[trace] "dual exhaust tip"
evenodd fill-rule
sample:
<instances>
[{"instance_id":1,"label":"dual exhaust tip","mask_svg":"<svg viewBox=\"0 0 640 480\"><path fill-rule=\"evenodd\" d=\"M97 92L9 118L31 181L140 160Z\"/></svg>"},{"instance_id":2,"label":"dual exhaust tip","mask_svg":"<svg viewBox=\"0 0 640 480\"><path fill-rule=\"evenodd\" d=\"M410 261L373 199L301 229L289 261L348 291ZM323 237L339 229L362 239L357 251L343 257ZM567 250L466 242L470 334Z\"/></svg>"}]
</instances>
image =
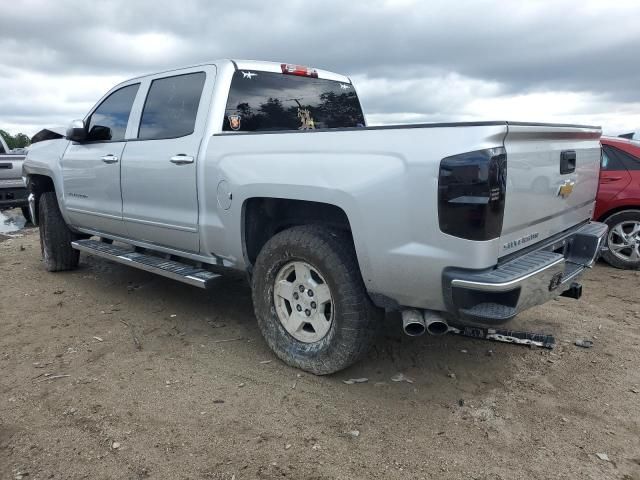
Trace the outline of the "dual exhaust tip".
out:
<instances>
[{"instance_id":1,"label":"dual exhaust tip","mask_svg":"<svg viewBox=\"0 0 640 480\"><path fill-rule=\"evenodd\" d=\"M422 335L426 332L431 335L438 336L446 334L449 330L449 325L439 312L428 310L420 311L416 309L407 309L402 311L403 331L409 336L418 336Z\"/></svg>"}]
</instances>

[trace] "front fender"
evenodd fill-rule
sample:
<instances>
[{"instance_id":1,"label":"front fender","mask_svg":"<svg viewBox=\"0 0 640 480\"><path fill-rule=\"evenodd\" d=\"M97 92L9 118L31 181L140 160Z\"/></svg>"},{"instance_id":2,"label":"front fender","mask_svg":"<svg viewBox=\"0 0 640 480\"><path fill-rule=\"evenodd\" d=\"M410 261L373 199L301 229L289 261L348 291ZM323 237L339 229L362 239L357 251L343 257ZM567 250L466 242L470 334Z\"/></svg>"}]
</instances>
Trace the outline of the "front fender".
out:
<instances>
[{"instance_id":1,"label":"front fender","mask_svg":"<svg viewBox=\"0 0 640 480\"><path fill-rule=\"evenodd\" d=\"M50 178L53 184L56 194L61 212L66 222L70 224L65 207L61 161L68 145L69 141L65 139L55 139L46 141L38 142L30 147L22 167L22 174L27 183L27 186L32 192L31 177L38 175Z\"/></svg>"}]
</instances>

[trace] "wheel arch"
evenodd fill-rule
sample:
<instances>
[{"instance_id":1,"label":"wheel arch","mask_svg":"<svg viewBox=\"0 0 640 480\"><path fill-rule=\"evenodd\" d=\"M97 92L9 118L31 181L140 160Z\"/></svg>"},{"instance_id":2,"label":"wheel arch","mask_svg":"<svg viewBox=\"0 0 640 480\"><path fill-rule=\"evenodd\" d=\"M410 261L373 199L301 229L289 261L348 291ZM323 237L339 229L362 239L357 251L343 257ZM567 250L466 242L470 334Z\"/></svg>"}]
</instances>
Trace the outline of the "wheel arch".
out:
<instances>
[{"instance_id":1,"label":"wheel arch","mask_svg":"<svg viewBox=\"0 0 640 480\"><path fill-rule=\"evenodd\" d=\"M603 222L604 222L612 216L616 214L628 211L635 211L640 213L640 204L630 205L625 205L619 206L612 208L605 212L601 214L597 220Z\"/></svg>"},{"instance_id":2,"label":"wheel arch","mask_svg":"<svg viewBox=\"0 0 640 480\"><path fill-rule=\"evenodd\" d=\"M43 193L48 192L56 192L54 180L49 176L41 174L28 174L26 178L26 183L29 193L33 195L34 205L33 203L34 214L34 218L32 220L36 225L39 217L39 200Z\"/></svg>"},{"instance_id":3,"label":"wheel arch","mask_svg":"<svg viewBox=\"0 0 640 480\"><path fill-rule=\"evenodd\" d=\"M266 197L251 197L244 200L242 207L241 231L243 251L246 264L251 270L260 251L270 238L276 234L290 227L304 225L320 225L344 231L349 234L354 250L356 249L353 238L352 226L345 210L334 204L322 202L286 198Z\"/></svg>"}]
</instances>

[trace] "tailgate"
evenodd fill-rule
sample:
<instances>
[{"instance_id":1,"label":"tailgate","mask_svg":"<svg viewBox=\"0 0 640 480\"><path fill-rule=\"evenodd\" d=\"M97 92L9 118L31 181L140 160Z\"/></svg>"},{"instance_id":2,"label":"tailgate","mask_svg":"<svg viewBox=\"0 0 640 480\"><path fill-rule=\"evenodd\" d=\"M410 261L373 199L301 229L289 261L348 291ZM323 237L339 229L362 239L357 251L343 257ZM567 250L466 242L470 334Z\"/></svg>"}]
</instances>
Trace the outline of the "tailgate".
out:
<instances>
[{"instance_id":1,"label":"tailgate","mask_svg":"<svg viewBox=\"0 0 640 480\"><path fill-rule=\"evenodd\" d=\"M507 155L507 186L500 252L499 256L507 255L557 234L591 218L597 191L601 152L599 140L601 133L600 127L523 124L509 123L507 135L504 142Z\"/></svg>"},{"instance_id":2,"label":"tailgate","mask_svg":"<svg viewBox=\"0 0 640 480\"><path fill-rule=\"evenodd\" d=\"M8 154L6 155L0 155L0 179L4 180L11 179L21 179L22 175L22 164L25 157L24 155L14 155Z\"/></svg>"}]
</instances>

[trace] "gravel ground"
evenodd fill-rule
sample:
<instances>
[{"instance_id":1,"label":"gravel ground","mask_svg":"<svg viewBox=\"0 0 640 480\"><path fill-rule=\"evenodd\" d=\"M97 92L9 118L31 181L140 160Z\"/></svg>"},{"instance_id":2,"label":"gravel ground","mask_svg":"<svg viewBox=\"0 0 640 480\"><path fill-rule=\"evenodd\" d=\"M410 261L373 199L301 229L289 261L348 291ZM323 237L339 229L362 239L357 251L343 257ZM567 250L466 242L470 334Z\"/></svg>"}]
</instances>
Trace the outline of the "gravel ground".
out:
<instances>
[{"instance_id":1,"label":"gravel ground","mask_svg":"<svg viewBox=\"0 0 640 480\"><path fill-rule=\"evenodd\" d=\"M367 358L352 368L329 377L317 377L292 369L278 361L262 341L252 311L250 292L243 278L225 278L207 292L83 254L78 271L55 274L46 273L41 263L37 229L25 229L19 237L0 240L0 479L225 479L521 479L640 479L640 273L616 270L600 264L585 277L583 300L560 299L521 314L512 327L555 334L558 345L550 351L451 336L410 338L402 335L398 315L387 315L385 333ZM595 342L589 350L573 345L578 338ZM368 378L365 383L344 384L351 378ZM391 381L400 372L410 381Z\"/></svg>"}]
</instances>

